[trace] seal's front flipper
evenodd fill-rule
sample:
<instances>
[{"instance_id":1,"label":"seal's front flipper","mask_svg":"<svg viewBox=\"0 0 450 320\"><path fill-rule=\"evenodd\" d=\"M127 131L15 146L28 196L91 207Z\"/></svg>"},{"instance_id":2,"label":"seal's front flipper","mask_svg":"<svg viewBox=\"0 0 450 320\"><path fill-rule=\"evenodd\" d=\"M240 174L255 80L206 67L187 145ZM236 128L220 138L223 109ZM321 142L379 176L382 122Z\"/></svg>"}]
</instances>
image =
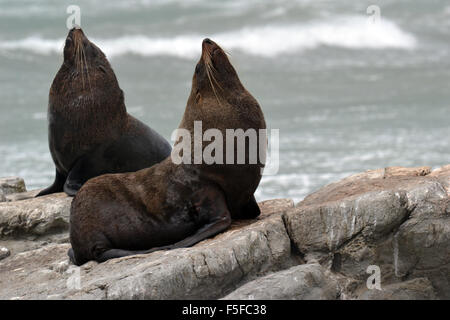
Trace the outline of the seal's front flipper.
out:
<instances>
[{"instance_id":1,"label":"seal's front flipper","mask_svg":"<svg viewBox=\"0 0 450 320\"><path fill-rule=\"evenodd\" d=\"M243 219L255 219L259 216L261 212L257 202L254 196L252 196L249 202L243 206L240 210L240 214L238 218Z\"/></svg>"},{"instance_id":2,"label":"seal's front flipper","mask_svg":"<svg viewBox=\"0 0 450 320\"><path fill-rule=\"evenodd\" d=\"M85 155L76 161L75 165L71 169L67 178L64 185L64 192L70 196L74 196L86 181L95 176L100 175L93 162L89 156Z\"/></svg>"},{"instance_id":3,"label":"seal's front flipper","mask_svg":"<svg viewBox=\"0 0 450 320\"><path fill-rule=\"evenodd\" d=\"M47 188L43 190L36 195L36 197L38 197L54 193L61 192L63 191L64 184L66 180L66 176L62 174L56 169L55 179L53 184Z\"/></svg>"},{"instance_id":4,"label":"seal's front flipper","mask_svg":"<svg viewBox=\"0 0 450 320\"><path fill-rule=\"evenodd\" d=\"M75 196L75 195L81 187L87 180L84 179L84 176L82 171L79 165L80 161L78 161L75 166L69 173L64 185L64 191L67 195L71 196Z\"/></svg>"},{"instance_id":5,"label":"seal's front flipper","mask_svg":"<svg viewBox=\"0 0 450 320\"><path fill-rule=\"evenodd\" d=\"M82 184L80 183L72 182L68 182L68 179L64 185L64 191L67 195L72 197L75 196L79 189L81 188Z\"/></svg>"}]
</instances>

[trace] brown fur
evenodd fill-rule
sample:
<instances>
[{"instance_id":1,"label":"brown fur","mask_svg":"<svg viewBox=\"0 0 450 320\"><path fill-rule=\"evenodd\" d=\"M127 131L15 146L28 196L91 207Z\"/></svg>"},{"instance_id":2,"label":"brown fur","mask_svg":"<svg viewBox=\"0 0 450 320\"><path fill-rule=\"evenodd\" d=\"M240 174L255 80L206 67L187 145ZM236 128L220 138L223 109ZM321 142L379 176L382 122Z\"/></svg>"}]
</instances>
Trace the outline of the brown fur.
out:
<instances>
[{"instance_id":1,"label":"brown fur","mask_svg":"<svg viewBox=\"0 0 450 320\"><path fill-rule=\"evenodd\" d=\"M108 259L132 254L149 252L160 249L170 249L192 245L229 227L231 219L254 218L260 213L253 196L261 178L262 163L241 165L173 164L171 156L161 163L134 173L105 175L88 181L81 189L72 203L70 236L73 250L68 253L76 264L82 264L89 260L104 261ZM220 47L206 38L203 43L203 52L192 81L192 89L180 127L192 131L195 120L203 121L203 130L214 128L222 130L225 138L225 129L266 129L262 112L257 102L243 86L226 55ZM207 70L214 73L214 79L209 75Z\"/></svg>"},{"instance_id":2,"label":"brown fur","mask_svg":"<svg viewBox=\"0 0 450 320\"><path fill-rule=\"evenodd\" d=\"M48 111L49 129L49 143L50 151L56 167L56 179L53 185L40 193L39 196L64 190L72 196L87 179L105 173L128 172L145 168L161 161L170 154L170 146L165 139L144 124L127 113L124 101L124 94L120 88L114 72L104 54L98 47L87 39L81 29L72 29L67 37L64 52L64 61L53 82L50 90Z\"/></svg>"}]
</instances>

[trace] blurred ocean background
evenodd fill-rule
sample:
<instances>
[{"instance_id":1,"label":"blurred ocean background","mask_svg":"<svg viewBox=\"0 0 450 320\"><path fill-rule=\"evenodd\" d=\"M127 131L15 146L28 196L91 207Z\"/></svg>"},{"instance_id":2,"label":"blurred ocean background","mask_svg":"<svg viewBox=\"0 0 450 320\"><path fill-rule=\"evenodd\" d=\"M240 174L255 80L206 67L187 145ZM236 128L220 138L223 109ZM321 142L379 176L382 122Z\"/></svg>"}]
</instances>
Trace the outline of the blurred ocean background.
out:
<instances>
[{"instance_id":1,"label":"blurred ocean background","mask_svg":"<svg viewBox=\"0 0 450 320\"><path fill-rule=\"evenodd\" d=\"M62 49L66 33L67 5L75 4L81 7L81 25L87 36L107 54L124 92L128 111L168 138L180 122L190 90L191 78L201 51L201 40L209 36L228 51L243 83L260 103L270 129L280 129L280 167L277 176L264 176L257 192L257 200L291 196L297 201L322 186L357 172L389 166L413 166L430 165L435 168L450 163L450 2L446 0L333 1L193 0L74 1L46 0L40 1L0 0L0 176L16 175L25 178L28 190L45 187L53 181L54 167L48 150L46 112L50 85L62 62ZM365 11L371 4L380 7L380 20Z\"/></svg>"}]
</instances>

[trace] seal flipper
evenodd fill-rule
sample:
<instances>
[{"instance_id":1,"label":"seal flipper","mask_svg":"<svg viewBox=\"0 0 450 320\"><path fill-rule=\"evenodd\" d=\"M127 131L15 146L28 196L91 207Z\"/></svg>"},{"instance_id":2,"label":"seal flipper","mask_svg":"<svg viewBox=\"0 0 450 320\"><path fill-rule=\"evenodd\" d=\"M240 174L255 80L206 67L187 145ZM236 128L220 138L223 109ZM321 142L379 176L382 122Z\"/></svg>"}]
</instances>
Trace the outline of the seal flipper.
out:
<instances>
[{"instance_id":1,"label":"seal flipper","mask_svg":"<svg viewBox=\"0 0 450 320\"><path fill-rule=\"evenodd\" d=\"M127 134L112 142L98 146L78 159L75 163L70 171L64 186L64 191L70 196L74 196L84 183L90 179L108 173L114 173L133 172L150 167L160 162L169 156L171 151L170 144L161 136L150 128L146 127L134 119L134 125L139 126L147 135L137 136Z\"/></svg>"},{"instance_id":2,"label":"seal flipper","mask_svg":"<svg viewBox=\"0 0 450 320\"><path fill-rule=\"evenodd\" d=\"M171 249L189 247L199 242L215 235L227 229L231 224L231 215L228 209L223 193L211 188L204 188L196 193L194 196L194 206L198 214L199 218L206 222L204 226L203 226L192 235L170 246L163 247L163 249Z\"/></svg>"},{"instance_id":3,"label":"seal flipper","mask_svg":"<svg viewBox=\"0 0 450 320\"><path fill-rule=\"evenodd\" d=\"M68 195L72 197L76 194L87 180L82 172L81 166L78 164L82 163L81 161L77 161L77 163L74 168L73 167L70 171L65 183L64 184L64 192Z\"/></svg>"},{"instance_id":4,"label":"seal flipper","mask_svg":"<svg viewBox=\"0 0 450 320\"><path fill-rule=\"evenodd\" d=\"M56 169L55 179L52 185L43 190L36 195L36 197L38 197L54 193L61 192L63 191L65 180L66 182L66 176L62 174Z\"/></svg>"},{"instance_id":5,"label":"seal flipper","mask_svg":"<svg viewBox=\"0 0 450 320\"><path fill-rule=\"evenodd\" d=\"M72 183L70 184L66 182L63 189L65 193L69 196L74 197L80 188L81 188L82 184Z\"/></svg>"},{"instance_id":6,"label":"seal flipper","mask_svg":"<svg viewBox=\"0 0 450 320\"><path fill-rule=\"evenodd\" d=\"M99 166L95 166L95 162L96 158L92 159L93 155L91 154L86 154L77 160L75 164L70 171L64 185L64 192L70 196L75 196L75 195L85 182L91 178L98 176L111 170L108 166L104 171L97 168Z\"/></svg>"},{"instance_id":7,"label":"seal flipper","mask_svg":"<svg viewBox=\"0 0 450 320\"><path fill-rule=\"evenodd\" d=\"M255 219L259 216L261 212L257 202L254 196L255 195L253 195L250 200L247 204L243 205L240 211L239 219Z\"/></svg>"}]
</instances>

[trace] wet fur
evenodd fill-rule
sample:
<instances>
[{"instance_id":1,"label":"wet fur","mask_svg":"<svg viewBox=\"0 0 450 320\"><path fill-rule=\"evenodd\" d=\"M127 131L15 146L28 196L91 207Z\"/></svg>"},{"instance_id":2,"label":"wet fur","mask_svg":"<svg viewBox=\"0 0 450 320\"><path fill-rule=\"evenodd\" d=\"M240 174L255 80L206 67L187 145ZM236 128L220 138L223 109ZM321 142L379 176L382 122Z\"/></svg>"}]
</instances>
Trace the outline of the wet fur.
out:
<instances>
[{"instance_id":1,"label":"wet fur","mask_svg":"<svg viewBox=\"0 0 450 320\"><path fill-rule=\"evenodd\" d=\"M73 196L86 180L105 173L128 172L146 168L165 159L170 153L170 146L164 138L147 126L127 113L124 101L124 94L106 57L100 49L87 39L81 29L72 29L67 37L64 52L64 61L53 82L50 90L48 111L49 133L49 146L56 169L56 176L54 184L41 192L38 196L63 191ZM123 153L129 151L129 155Z\"/></svg>"},{"instance_id":2,"label":"wet fur","mask_svg":"<svg viewBox=\"0 0 450 320\"><path fill-rule=\"evenodd\" d=\"M114 258L166 249L187 247L227 229L233 219L244 219L255 218L261 213L253 195L261 178L262 164L227 165L185 164L175 165L170 157L150 168L131 173L105 175L90 180L82 187L72 202L70 221L70 237L72 248L68 254L75 264L80 265L90 260L101 262ZM202 57L198 63L192 82L192 89L180 127L193 131L193 122L197 120L203 121L203 130L210 128L218 128L225 133L225 129L266 129L263 113L257 102L243 86L222 48L206 38L203 43Z\"/></svg>"}]
</instances>

